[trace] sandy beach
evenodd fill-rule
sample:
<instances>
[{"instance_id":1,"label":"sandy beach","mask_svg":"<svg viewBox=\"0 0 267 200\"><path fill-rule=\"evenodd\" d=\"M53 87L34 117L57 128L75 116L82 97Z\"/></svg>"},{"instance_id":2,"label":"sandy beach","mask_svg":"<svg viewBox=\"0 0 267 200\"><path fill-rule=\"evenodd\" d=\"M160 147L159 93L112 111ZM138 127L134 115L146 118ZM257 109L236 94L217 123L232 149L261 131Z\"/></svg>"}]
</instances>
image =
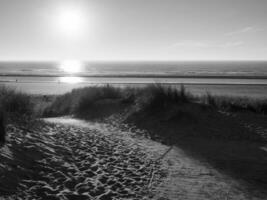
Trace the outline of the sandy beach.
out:
<instances>
[{"instance_id":1,"label":"sandy beach","mask_svg":"<svg viewBox=\"0 0 267 200\"><path fill-rule=\"evenodd\" d=\"M178 199L265 199L265 194L248 192L246 187L230 177L222 174L207 163L195 159L178 147L164 145L145 137L145 132L141 130L125 125L124 128L106 123L88 122L67 117L44 119L43 126L30 127L16 126L8 126L8 133L9 137L7 146L1 149L0 186L1 199L67 199L71 200L78 199L153 199L171 200Z\"/></svg>"},{"instance_id":2,"label":"sandy beach","mask_svg":"<svg viewBox=\"0 0 267 200\"><path fill-rule=\"evenodd\" d=\"M1 169L0 188L2 199L112 199L112 197L116 199L146 199L149 195L149 187L152 167L158 170L157 163L153 163L153 156L142 149L143 147L132 141L119 137L101 124L90 124L87 126L80 126L81 123L74 120L59 119L60 123L53 124L49 123L39 129L26 130L20 127L8 127L9 143L4 149L1 149ZM55 120L51 119L48 121L52 122Z\"/></svg>"}]
</instances>

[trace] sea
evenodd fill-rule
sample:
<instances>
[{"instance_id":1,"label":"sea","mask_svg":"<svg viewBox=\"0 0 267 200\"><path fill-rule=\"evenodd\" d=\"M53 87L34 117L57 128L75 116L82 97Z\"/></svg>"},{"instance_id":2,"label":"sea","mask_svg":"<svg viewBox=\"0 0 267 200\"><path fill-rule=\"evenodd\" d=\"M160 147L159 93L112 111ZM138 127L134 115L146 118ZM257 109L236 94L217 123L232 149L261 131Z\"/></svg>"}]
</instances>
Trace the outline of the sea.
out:
<instances>
[{"instance_id":1,"label":"sea","mask_svg":"<svg viewBox=\"0 0 267 200\"><path fill-rule=\"evenodd\" d=\"M183 84L188 91L196 95L202 95L208 92L215 95L243 96L248 97L263 98L267 98L267 61L141 61L97 61L91 62L68 60L70 61L50 62L0 62L0 85L11 87L17 90L33 94L41 94L45 95L62 94L70 91L75 88L84 87L95 85L102 85L109 84L118 87L143 87L149 84L160 83L167 86L178 87Z\"/></svg>"}]
</instances>

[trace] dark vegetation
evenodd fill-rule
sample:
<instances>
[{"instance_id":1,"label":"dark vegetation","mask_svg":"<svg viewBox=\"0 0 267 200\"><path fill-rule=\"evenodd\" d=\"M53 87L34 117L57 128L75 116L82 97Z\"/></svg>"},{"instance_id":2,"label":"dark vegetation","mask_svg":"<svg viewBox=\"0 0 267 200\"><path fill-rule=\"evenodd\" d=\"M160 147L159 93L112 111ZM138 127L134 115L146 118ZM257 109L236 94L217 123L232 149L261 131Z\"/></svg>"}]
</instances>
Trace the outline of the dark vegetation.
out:
<instances>
[{"instance_id":1,"label":"dark vegetation","mask_svg":"<svg viewBox=\"0 0 267 200\"><path fill-rule=\"evenodd\" d=\"M260 114L267 115L267 100L265 99L256 99L245 97L241 97L221 96L216 96L212 95L209 93L207 93L206 96L199 98L205 103L219 110L227 111L232 112L248 112Z\"/></svg>"},{"instance_id":2,"label":"dark vegetation","mask_svg":"<svg viewBox=\"0 0 267 200\"><path fill-rule=\"evenodd\" d=\"M21 92L19 92L14 89L3 86L1 86L0 89L0 107L2 111L3 112L11 116L18 116L21 118L30 116L34 114L34 105L32 100L32 96Z\"/></svg>"},{"instance_id":3,"label":"dark vegetation","mask_svg":"<svg viewBox=\"0 0 267 200\"><path fill-rule=\"evenodd\" d=\"M46 108L42 110L41 115L48 117L54 116L73 115L82 118L93 118L104 117L113 114L114 111L122 111L117 107L134 106L138 106L138 109L142 109L146 111L155 111L163 109L171 105L179 105L190 104L199 105L200 107L207 108L219 111L236 112L246 112L265 115L267 114L267 99L254 99L246 97L215 96L208 93L205 95L198 97L193 95L186 91L185 87L182 84L178 90L176 87L165 87L160 84L152 84L142 88L117 88L109 85L103 86L98 86L75 89L68 93L55 97L53 101ZM102 113L109 109L111 109L111 112Z\"/></svg>"},{"instance_id":4,"label":"dark vegetation","mask_svg":"<svg viewBox=\"0 0 267 200\"><path fill-rule=\"evenodd\" d=\"M259 135L253 134L240 124L238 120L224 113L241 113L241 112L257 114L264 114L263 110L264 110L266 103L265 101L256 101L246 98L216 97L209 94L205 96L199 97L194 96L186 91L183 85L181 85L180 89L168 87L164 87L161 85L152 85L136 91L135 98L134 111L128 116L126 121L145 129L150 129L153 134L152 137L158 138L162 137L165 142L174 142L183 137L203 138L229 140L236 140L261 141L264 139ZM244 109L251 107L255 109Z\"/></svg>"},{"instance_id":5,"label":"dark vegetation","mask_svg":"<svg viewBox=\"0 0 267 200\"><path fill-rule=\"evenodd\" d=\"M6 134L4 122L4 117L2 112L0 110L0 147L4 144L5 144L6 139L5 138Z\"/></svg>"},{"instance_id":6,"label":"dark vegetation","mask_svg":"<svg viewBox=\"0 0 267 200\"><path fill-rule=\"evenodd\" d=\"M4 86L0 86L0 146L4 144L5 143L6 131L6 125L11 123L13 124L20 125L18 126L23 125L24 127L31 126L37 121L37 117L40 116L39 107L37 111L37 105L39 105L41 101L40 102L39 97L35 97L31 95L21 92L17 91L13 88L8 87Z\"/></svg>"},{"instance_id":7,"label":"dark vegetation","mask_svg":"<svg viewBox=\"0 0 267 200\"><path fill-rule=\"evenodd\" d=\"M186 91L185 87L182 85L178 89L175 87L165 87L159 84L152 84L142 88L117 88L109 85L98 87L98 86L75 89L68 93L57 96L35 96L26 94L4 86L0 87L0 110L4 114L6 119L25 119L43 117L51 117L69 115L80 118L87 119L102 119L112 115L126 113L125 118L127 122L137 123L145 128L145 124L159 130L155 137L162 134L158 126L168 124L170 131L163 136L168 138L173 141L172 134L177 138L177 133L170 133L179 129L179 135L184 137L184 131L189 136L227 139L236 140L244 139L245 140L262 140L259 136L242 129L235 120L228 117L221 113L221 111L229 113L248 113L266 115L267 111L267 100L256 100L249 98L245 98L221 96L213 96L208 93L204 96L198 97L194 96ZM215 134L214 129L219 129ZM223 125L228 123L228 127ZM220 129L217 125L221 125ZM235 129L235 134L232 133Z\"/></svg>"},{"instance_id":8,"label":"dark vegetation","mask_svg":"<svg viewBox=\"0 0 267 200\"><path fill-rule=\"evenodd\" d=\"M30 121L30 120L34 114L33 104L32 102L32 98L30 95L20 92L18 92L13 89L3 86L1 86L0 89L0 145L5 143L6 131L6 124L11 122L16 123L23 123L26 121Z\"/></svg>"},{"instance_id":9,"label":"dark vegetation","mask_svg":"<svg viewBox=\"0 0 267 200\"><path fill-rule=\"evenodd\" d=\"M102 118L123 110L129 102L127 100L127 94L122 91L121 89L112 87L108 85L104 87L90 87L72 90L71 92L57 97L55 99L43 112L43 116L49 117L53 116L72 115L76 117L88 119Z\"/></svg>"}]
</instances>

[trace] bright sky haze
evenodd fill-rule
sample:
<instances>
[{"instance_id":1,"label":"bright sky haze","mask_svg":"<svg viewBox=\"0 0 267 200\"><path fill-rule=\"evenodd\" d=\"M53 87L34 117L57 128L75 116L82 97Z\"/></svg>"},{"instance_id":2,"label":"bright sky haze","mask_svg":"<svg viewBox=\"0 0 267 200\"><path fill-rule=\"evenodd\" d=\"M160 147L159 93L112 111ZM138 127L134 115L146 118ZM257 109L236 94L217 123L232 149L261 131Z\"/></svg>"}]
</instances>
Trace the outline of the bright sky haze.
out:
<instances>
[{"instance_id":1,"label":"bright sky haze","mask_svg":"<svg viewBox=\"0 0 267 200\"><path fill-rule=\"evenodd\" d=\"M0 60L64 60L68 59L77 60L267 60L267 0L261 0L0 0Z\"/></svg>"}]
</instances>

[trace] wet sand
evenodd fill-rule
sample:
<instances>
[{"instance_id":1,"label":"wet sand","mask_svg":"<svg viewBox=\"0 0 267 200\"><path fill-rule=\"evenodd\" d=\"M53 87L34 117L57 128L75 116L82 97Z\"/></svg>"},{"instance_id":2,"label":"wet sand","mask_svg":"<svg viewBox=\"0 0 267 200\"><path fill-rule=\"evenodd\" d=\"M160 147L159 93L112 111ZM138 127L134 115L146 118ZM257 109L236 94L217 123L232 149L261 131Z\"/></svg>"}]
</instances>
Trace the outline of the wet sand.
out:
<instances>
[{"instance_id":1,"label":"wet sand","mask_svg":"<svg viewBox=\"0 0 267 200\"><path fill-rule=\"evenodd\" d=\"M259 99L267 99L267 85L247 84L185 84L186 89L190 92L195 95L206 95L208 92L215 95L225 96L246 97L248 96ZM14 88L18 91L20 91L35 95L56 95L63 94L69 92L73 89L94 86L102 86L108 83L69 83L47 82L0 82L0 86L5 85ZM140 83L130 84L118 83L109 84L118 87L144 87L148 84ZM182 82L181 83L169 84L165 84L168 86L178 87L179 88Z\"/></svg>"}]
</instances>

